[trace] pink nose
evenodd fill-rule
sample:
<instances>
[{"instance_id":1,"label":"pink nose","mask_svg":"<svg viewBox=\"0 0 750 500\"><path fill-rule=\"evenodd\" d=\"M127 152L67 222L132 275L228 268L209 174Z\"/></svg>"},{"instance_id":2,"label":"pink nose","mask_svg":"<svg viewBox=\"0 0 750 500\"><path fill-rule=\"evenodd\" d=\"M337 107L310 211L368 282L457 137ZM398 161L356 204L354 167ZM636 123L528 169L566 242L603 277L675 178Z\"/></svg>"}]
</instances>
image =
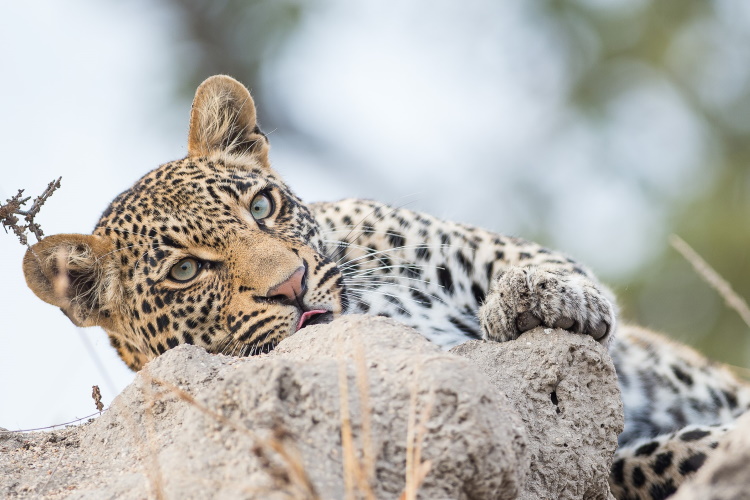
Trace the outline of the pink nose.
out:
<instances>
[{"instance_id":1,"label":"pink nose","mask_svg":"<svg viewBox=\"0 0 750 500\"><path fill-rule=\"evenodd\" d=\"M305 272L305 267L299 267L286 279L281 283L276 285L269 290L267 295L269 298L278 297L284 297L293 302L304 294L305 290L304 282Z\"/></svg>"}]
</instances>

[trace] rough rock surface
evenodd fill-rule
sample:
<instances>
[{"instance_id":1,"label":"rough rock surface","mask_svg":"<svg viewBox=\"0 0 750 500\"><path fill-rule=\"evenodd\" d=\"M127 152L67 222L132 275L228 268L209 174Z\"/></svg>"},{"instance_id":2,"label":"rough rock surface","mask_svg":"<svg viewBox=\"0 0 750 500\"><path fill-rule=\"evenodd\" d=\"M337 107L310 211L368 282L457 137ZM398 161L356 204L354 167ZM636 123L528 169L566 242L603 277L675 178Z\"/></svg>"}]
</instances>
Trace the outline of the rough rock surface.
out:
<instances>
[{"instance_id":1,"label":"rough rock surface","mask_svg":"<svg viewBox=\"0 0 750 500\"><path fill-rule=\"evenodd\" d=\"M476 342L456 350L462 357L440 351L412 330L385 318L348 316L327 325L312 326L285 340L269 355L240 359L212 355L192 346L177 347L149 364L98 419L84 426L46 433L0 434L0 497L61 498L343 498L356 491L355 498L421 498L425 499L608 498L606 476L621 420L614 375L604 350L589 339L569 334L544 335L543 329L506 344Z\"/></svg>"},{"instance_id":2,"label":"rough rock surface","mask_svg":"<svg viewBox=\"0 0 750 500\"><path fill-rule=\"evenodd\" d=\"M735 429L725 436L720 443L716 453L705 464L690 480L682 485L672 499L677 500L750 500L750 412L737 420Z\"/></svg>"},{"instance_id":3,"label":"rough rock surface","mask_svg":"<svg viewBox=\"0 0 750 500\"><path fill-rule=\"evenodd\" d=\"M526 486L520 499L610 499L608 479L614 453L617 447L617 436L622 430L624 421L614 366L603 348L590 337L548 329L534 329L513 342L502 343L471 341L453 348L451 352L469 358L485 372L497 389L507 395L521 415L528 432L531 464Z\"/></svg>"}]
</instances>

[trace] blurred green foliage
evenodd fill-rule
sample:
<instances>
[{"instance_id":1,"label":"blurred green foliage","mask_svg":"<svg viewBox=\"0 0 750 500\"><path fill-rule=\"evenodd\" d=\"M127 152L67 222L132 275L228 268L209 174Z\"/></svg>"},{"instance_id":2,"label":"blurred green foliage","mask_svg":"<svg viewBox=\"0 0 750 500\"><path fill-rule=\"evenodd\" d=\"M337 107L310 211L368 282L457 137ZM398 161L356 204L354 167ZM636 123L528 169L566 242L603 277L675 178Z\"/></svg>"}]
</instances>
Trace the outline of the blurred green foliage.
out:
<instances>
[{"instance_id":1,"label":"blurred green foliage","mask_svg":"<svg viewBox=\"0 0 750 500\"><path fill-rule=\"evenodd\" d=\"M739 1L675 0L542 0L532 3L534 29L551 31L563 47L568 82L567 106L595 124L607 119L607 107L620 95L644 85L643 71L654 73L673 87L690 113L701 121L709 159L698 189L671 198L649 185L647 175L642 182L643 195L661 199L671 230L692 245L744 298L750 298L750 228L747 221L750 214L750 60L740 60L733 47L750 44L750 10ZM289 0L204 2L200 0L170 0L171 7L179 14L176 38L184 99L189 99L198 82L213 73L230 73L248 83L258 101L265 99L261 73L300 26L300 21L323 3ZM713 358L735 365L747 365L750 351L750 329L690 267L664 240L661 251L633 275L614 283L625 320L654 328L693 345ZM294 128L294 124L260 104L264 126ZM631 175L627 166L601 166L620 170L619 177ZM542 241L552 240L543 233L535 235ZM664 144L667 149L680 145Z\"/></svg>"},{"instance_id":2,"label":"blurred green foliage","mask_svg":"<svg viewBox=\"0 0 750 500\"><path fill-rule=\"evenodd\" d=\"M263 101L264 97L260 74L263 66L273 60L279 49L298 26L304 10L312 7L315 2L302 0L280 0L266 1L222 0L206 2L199 0L168 0L168 4L176 14L176 31L174 39L178 63L174 66L180 73L181 86L179 94L182 98L191 100L198 84L210 76L217 74L229 74L243 82L251 90L256 101ZM260 105L264 127L275 128L278 120L272 111Z\"/></svg>"},{"instance_id":3,"label":"blurred green foliage","mask_svg":"<svg viewBox=\"0 0 750 500\"><path fill-rule=\"evenodd\" d=\"M594 2L548 1L548 15L558 23L572 47L595 43L598 53L575 78L571 90L571 105L596 113L628 85L639 85L639 79L623 80L615 87L607 77L608 69L624 61L639 61L662 74L678 91L693 113L700 118L711 140L711 163L705 166L711 173L708 184L694 196L679 198L666 207L673 232L683 238L729 282L740 296L750 299L750 84L747 74L735 77L743 80L740 88L716 99L715 94L729 93L711 73L730 44L748 40L750 26L745 16L744 26L731 26L733 16L741 24L740 2L712 2L700 0L661 0L649 2L635 2L643 5L630 10L625 2L620 12L593 7ZM723 306L723 300L698 277L688 263L672 249L666 247L659 257L644 264L641 272L616 285L624 319L667 332L674 337L692 344L711 357L735 365L745 365L750 347L750 325L745 325L737 314ZM676 53L678 42L689 48ZM571 67L580 68L584 63L573 61ZM725 64L738 64L730 59Z\"/></svg>"}]
</instances>

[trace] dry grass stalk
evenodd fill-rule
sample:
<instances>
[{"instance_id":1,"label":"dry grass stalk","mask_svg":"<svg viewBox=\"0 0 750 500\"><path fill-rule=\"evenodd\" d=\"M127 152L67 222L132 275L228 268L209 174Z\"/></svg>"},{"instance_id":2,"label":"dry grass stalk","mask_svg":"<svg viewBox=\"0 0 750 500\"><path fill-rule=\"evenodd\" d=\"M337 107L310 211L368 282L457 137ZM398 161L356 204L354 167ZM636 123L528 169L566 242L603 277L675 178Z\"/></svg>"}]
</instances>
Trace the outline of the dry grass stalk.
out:
<instances>
[{"instance_id":1,"label":"dry grass stalk","mask_svg":"<svg viewBox=\"0 0 750 500\"><path fill-rule=\"evenodd\" d=\"M696 251L677 235L670 235L669 239L670 243L694 268L699 275L713 288L720 294L725 301L728 307L736 311L747 325L750 327L750 308L743 298L738 295L732 288L730 284L717 273Z\"/></svg>"},{"instance_id":2,"label":"dry grass stalk","mask_svg":"<svg viewBox=\"0 0 750 500\"><path fill-rule=\"evenodd\" d=\"M414 477L413 482L418 490L428 474L432 465L431 461L422 461L422 453L424 441L427 431L427 424L431 415L434 403L434 390L431 390L429 398L427 403L423 409L418 423L416 435L416 442L414 446L414 458L413 462L417 468L412 473Z\"/></svg>"},{"instance_id":3,"label":"dry grass stalk","mask_svg":"<svg viewBox=\"0 0 750 500\"><path fill-rule=\"evenodd\" d=\"M356 473L357 463L355 455L352 432L349 404L347 367L345 360L339 359L338 363L339 371L339 389L342 451L343 475L345 491L345 499L350 500L355 499L355 493L354 484Z\"/></svg>"},{"instance_id":4,"label":"dry grass stalk","mask_svg":"<svg viewBox=\"0 0 750 500\"><path fill-rule=\"evenodd\" d=\"M290 435L278 424L273 430L273 437L269 439L263 438L243 425L211 409L200 403L188 393L168 382L153 378L144 373L148 381L165 388L169 392L220 423L252 439L256 444L252 451L259 459L274 480L284 483L279 485L290 489L289 494L293 499L320 500L316 489L305 469L299 454L294 450L290 449ZM273 452L281 458L286 467L279 467L268 452Z\"/></svg>"},{"instance_id":5,"label":"dry grass stalk","mask_svg":"<svg viewBox=\"0 0 750 500\"><path fill-rule=\"evenodd\" d=\"M376 500L372 487L374 472L374 455L372 450L369 396L369 386L367 381L366 366L364 354L364 348L361 344L361 340L357 337L358 342L358 349L355 355L355 361L357 365L357 386L360 398L360 404L362 416L362 439L363 443L362 460L357 460L357 456L352 429L351 413L349 405L349 398L347 364L340 347L339 354L339 387L342 451L343 473L346 499L354 499L363 497L369 500Z\"/></svg>"},{"instance_id":6,"label":"dry grass stalk","mask_svg":"<svg viewBox=\"0 0 750 500\"><path fill-rule=\"evenodd\" d=\"M406 482L404 491L399 500L412 500L416 498L416 490L415 481L416 477L415 473L414 456L416 410L418 383L418 366L415 370L414 377L415 378L411 393L407 425L406 460L406 472L405 476Z\"/></svg>"},{"instance_id":7,"label":"dry grass stalk","mask_svg":"<svg viewBox=\"0 0 750 500\"><path fill-rule=\"evenodd\" d=\"M743 367L724 363L724 366L734 372L737 376L750 382L750 368Z\"/></svg>"},{"instance_id":8,"label":"dry grass stalk","mask_svg":"<svg viewBox=\"0 0 750 500\"><path fill-rule=\"evenodd\" d=\"M414 370L414 382L411 393L407 429L406 464L405 477L406 483L405 488L401 495L399 500L416 500L419 488L428 474L431 467L431 461L422 462L421 453L429 419L434 403L434 390L430 391L428 400L421 412L419 422L416 422L418 388L419 372L419 365Z\"/></svg>"},{"instance_id":9,"label":"dry grass stalk","mask_svg":"<svg viewBox=\"0 0 750 500\"><path fill-rule=\"evenodd\" d=\"M362 416L362 458L359 469L359 486L360 490L368 500L375 500L375 496L372 488L375 478L375 457L374 446L372 440L372 434L371 407L369 395L369 384L364 346L360 336L357 336L354 357L355 355L356 376L357 388L360 399L360 404Z\"/></svg>"},{"instance_id":10,"label":"dry grass stalk","mask_svg":"<svg viewBox=\"0 0 750 500\"><path fill-rule=\"evenodd\" d=\"M158 458L158 452L155 440L156 426L153 412L153 408L155 401L155 397L152 389L152 385L148 380L151 378L148 374L145 367L144 372L148 381L144 384L144 391L145 405L144 414L146 437L148 445L149 459L149 467L145 470L145 474L148 479L151 492L154 498L161 500L165 500L164 483L160 464Z\"/></svg>"}]
</instances>

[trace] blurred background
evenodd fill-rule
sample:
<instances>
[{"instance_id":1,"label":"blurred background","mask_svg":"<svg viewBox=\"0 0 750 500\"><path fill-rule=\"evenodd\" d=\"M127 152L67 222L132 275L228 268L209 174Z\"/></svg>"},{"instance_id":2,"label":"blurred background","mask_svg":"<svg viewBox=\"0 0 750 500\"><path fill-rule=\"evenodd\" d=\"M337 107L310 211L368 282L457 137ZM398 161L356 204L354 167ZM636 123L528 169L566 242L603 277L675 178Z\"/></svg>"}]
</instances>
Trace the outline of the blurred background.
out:
<instances>
[{"instance_id":1,"label":"blurred background","mask_svg":"<svg viewBox=\"0 0 750 500\"><path fill-rule=\"evenodd\" d=\"M227 73L245 82L255 97L262 127L270 136L274 166L302 198L312 202L352 196L369 197L531 239L569 253L589 265L618 293L623 320L660 330L727 364L749 367L750 329L667 243L672 232L687 240L745 299L750 297L750 6L746 0L525 0L450 2L442 0L399 2L328 0L171 0L158 3L73 0L66 2L13 2L0 5L0 43L2 47L0 200L22 189L36 197L52 179L62 175L62 184L37 217L46 233L89 232L111 199L156 165L185 156L189 108L196 85L211 74ZM132 379L100 329L76 329L58 310L37 300L24 284L20 263L25 250L12 235L0 235L0 427L20 429L60 423L95 412L90 386L100 385L105 405Z\"/></svg>"}]
</instances>

